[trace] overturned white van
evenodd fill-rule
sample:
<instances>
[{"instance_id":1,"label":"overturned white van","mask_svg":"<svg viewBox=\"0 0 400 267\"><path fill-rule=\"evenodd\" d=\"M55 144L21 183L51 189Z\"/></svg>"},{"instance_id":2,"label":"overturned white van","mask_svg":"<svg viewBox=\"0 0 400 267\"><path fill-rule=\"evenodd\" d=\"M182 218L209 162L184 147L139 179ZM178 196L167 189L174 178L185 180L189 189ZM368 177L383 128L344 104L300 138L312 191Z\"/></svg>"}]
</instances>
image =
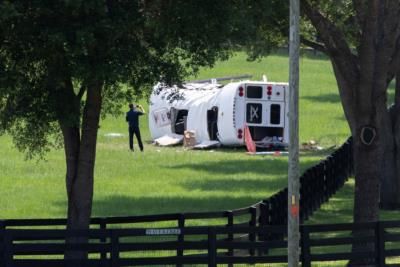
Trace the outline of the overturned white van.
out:
<instances>
[{"instance_id":1,"label":"overturned white van","mask_svg":"<svg viewBox=\"0 0 400 267\"><path fill-rule=\"evenodd\" d=\"M193 131L197 143L214 140L228 146L239 146L245 144L244 135L244 128L248 125L253 141L259 146L281 145L285 147L288 143L288 107L289 87L287 83L248 80L228 83L224 86L217 83L217 78L206 82L188 82L179 87L167 87L161 84L155 86L150 98L149 113L149 124L151 135L154 140L161 137L174 134L183 135L185 130Z\"/></svg>"}]
</instances>

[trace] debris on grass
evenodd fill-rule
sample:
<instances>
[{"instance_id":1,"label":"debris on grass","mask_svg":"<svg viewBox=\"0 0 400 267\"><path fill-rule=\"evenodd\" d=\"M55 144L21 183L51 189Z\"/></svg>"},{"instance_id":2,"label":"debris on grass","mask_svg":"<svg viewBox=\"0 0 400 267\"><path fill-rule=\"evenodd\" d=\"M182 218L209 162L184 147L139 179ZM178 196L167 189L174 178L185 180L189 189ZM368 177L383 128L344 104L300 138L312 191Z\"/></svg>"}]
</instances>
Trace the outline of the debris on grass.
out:
<instances>
[{"instance_id":1,"label":"debris on grass","mask_svg":"<svg viewBox=\"0 0 400 267\"><path fill-rule=\"evenodd\" d=\"M104 134L105 137L109 137L113 138L118 137L122 137L125 135L121 133L108 133Z\"/></svg>"},{"instance_id":2,"label":"debris on grass","mask_svg":"<svg viewBox=\"0 0 400 267\"><path fill-rule=\"evenodd\" d=\"M318 143L314 140L310 140L307 142L305 142L301 144L301 148L299 148L303 151L319 151L323 150L323 147L318 145Z\"/></svg>"}]
</instances>

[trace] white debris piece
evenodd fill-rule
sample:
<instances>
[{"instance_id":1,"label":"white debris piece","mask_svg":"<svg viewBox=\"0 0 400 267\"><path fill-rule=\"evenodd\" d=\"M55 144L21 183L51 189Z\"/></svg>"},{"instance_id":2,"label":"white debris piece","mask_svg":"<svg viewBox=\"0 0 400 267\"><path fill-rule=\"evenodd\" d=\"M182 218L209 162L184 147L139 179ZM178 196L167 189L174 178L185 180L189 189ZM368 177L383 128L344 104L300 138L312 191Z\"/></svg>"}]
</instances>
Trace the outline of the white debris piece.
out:
<instances>
[{"instance_id":1,"label":"white debris piece","mask_svg":"<svg viewBox=\"0 0 400 267\"><path fill-rule=\"evenodd\" d=\"M123 137L124 135L125 134L117 133L107 133L105 134L104 135L104 136L109 137L114 137L112 138L117 137Z\"/></svg>"},{"instance_id":2,"label":"white debris piece","mask_svg":"<svg viewBox=\"0 0 400 267\"><path fill-rule=\"evenodd\" d=\"M173 134L167 134L154 140L154 142L156 145L163 146L171 146L181 144L183 141L183 135Z\"/></svg>"},{"instance_id":3,"label":"white debris piece","mask_svg":"<svg viewBox=\"0 0 400 267\"><path fill-rule=\"evenodd\" d=\"M195 145L193 148L198 149L204 149L213 147L217 147L220 146L220 142L217 141L205 140L200 143Z\"/></svg>"}]
</instances>

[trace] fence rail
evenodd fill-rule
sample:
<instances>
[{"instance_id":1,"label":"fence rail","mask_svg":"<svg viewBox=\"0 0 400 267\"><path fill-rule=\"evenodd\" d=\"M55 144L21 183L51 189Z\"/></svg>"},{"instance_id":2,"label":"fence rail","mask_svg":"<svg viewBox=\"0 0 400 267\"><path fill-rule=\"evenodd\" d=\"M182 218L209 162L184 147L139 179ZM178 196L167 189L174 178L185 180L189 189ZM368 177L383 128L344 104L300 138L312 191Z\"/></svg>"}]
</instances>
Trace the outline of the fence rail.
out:
<instances>
[{"instance_id":1,"label":"fence rail","mask_svg":"<svg viewBox=\"0 0 400 267\"><path fill-rule=\"evenodd\" d=\"M9 267L36 266L64 266L74 262L80 266L138 266L195 264L201 266L214 266L224 264L287 263L287 241L278 238L246 240L235 239L231 240L226 236L239 236L243 234L254 234L254 236L264 236L268 234L278 236L284 234L287 230L286 226L275 226L243 227L223 227L219 226L207 227L129 229L111 229L107 230L95 229L84 231L75 231L40 229L33 230L15 229L8 229L3 231L1 266ZM301 225L301 257L302 266L309 266L313 263L328 261L368 259L372 263L378 266L388 266L387 259L400 256L400 221L388 221L357 224ZM85 251L89 256L87 260L65 260L63 255L67 251ZM88 242L68 244L64 241L77 236L87 238ZM358 243L371 243L360 251L352 251L352 245ZM178 235L183 236L182 240L175 240Z\"/></svg>"}]
</instances>

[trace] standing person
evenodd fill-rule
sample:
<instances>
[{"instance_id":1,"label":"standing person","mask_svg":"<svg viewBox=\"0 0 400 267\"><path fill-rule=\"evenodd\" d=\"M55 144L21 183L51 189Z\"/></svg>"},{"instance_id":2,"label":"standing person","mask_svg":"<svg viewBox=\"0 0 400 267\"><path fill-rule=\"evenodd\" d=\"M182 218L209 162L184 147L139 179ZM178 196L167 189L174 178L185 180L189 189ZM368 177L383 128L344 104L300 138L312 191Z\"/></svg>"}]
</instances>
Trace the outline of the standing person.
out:
<instances>
[{"instance_id":1,"label":"standing person","mask_svg":"<svg viewBox=\"0 0 400 267\"><path fill-rule=\"evenodd\" d=\"M140 150L143 151L143 146L140 133L139 122L139 116L145 114L145 112L142 106L140 105L133 105L131 102L129 105L130 110L126 113L126 121L128 122L129 126L129 142L130 150L134 152L133 137L135 134L136 136Z\"/></svg>"}]
</instances>

